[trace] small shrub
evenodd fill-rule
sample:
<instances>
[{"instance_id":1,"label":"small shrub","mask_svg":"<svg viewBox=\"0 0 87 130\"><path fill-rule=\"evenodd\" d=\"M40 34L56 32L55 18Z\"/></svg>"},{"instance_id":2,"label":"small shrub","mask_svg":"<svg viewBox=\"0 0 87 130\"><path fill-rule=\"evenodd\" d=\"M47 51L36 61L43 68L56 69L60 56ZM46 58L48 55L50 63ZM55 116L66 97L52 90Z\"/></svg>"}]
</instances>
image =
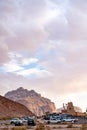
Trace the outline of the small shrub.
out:
<instances>
[{"instance_id":1,"label":"small shrub","mask_svg":"<svg viewBox=\"0 0 87 130\"><path fill-rule=\"evenodd\" d=\"M24 127L15 127L10 130L26 130L26 128Z\"/></svg>"},{"instance_id":2,"label":"small shrub","mask_svg":"<svg viewBox=\"0 0 87 130\"><path fill-rule=\"evenodd\" d=\"M46 126L46 130L50 130L50 127L48 126Z\"/></svg>"},{"instance_id":3,"label":"small shrub","mask_svg":"<svg viewBox=\"0 0 87 130\"><path fill-rule=\"evenodd\" d=\"M1 118L0 119L1 120L6 120L11 119L11 117L7 117L9 116Z\"/></svg>"},{"instance_id":4,"label":"small shrub","mask_svg":"<svg viewBox=\"0 0 87 130\"><path fill-rule=\"evenodd\" d=\"M68 128L73 128L73 125L72 124L68 124L67 127Z\"/></svg>"},{"instance_id":5,"label":"small shrub","mask_svg":"<svg viewBox=\"0 0 87 130\"><path fill-rule=\"evenodd\" d=\"M39 123L35 130L45 130L45 128L44 124L40 123L40 125Z\"/></svg>"},{"instance_id":6,"label":"small shrub","mask_svg":"<svg viewBox=\"0 0 87 130\"><path fill-rule=\"evenodd\" d=\"M49 126L45 126L44 124L40 123L39 123L37 127L36 126L35 130L51 130Z\"/></svg>"},{"instance_id":7,"label":"small shrub","mask_svg":"<svg viewBox=\"0 0 87 130\"><path fill-rule=\"evenodd\" d=\"M26 126L26 129L33 129L33 127L31 126Z\"/></svg>"},{"instance_id":8,"label":"small shrub","mask_svg":"<svg viewBox=\"0 0 87 130\"><path fill-rule=\"evenodd\" d=\"M87 130L87 124L82 124L82 128L81 126L80 130Z\"/></svg>"},{"instance_id":9,"label":"small shrub","mask_svg":"<svg viewBox=\"0 0 87 130\"><path fill-rule=\"evenodd\" d=\"M59 126L53 126L52 129L61 129L63 127Z\"/></svg>"},{"instance_id":10,"label":"small shrub","mask_svg":"<svg viewBox=\"0 0 87 130\"><path fill-rule=\"evenodd\" d=\"M2 130L10 130L7 128L2 128Z\"/></svg>"}]
</instances>

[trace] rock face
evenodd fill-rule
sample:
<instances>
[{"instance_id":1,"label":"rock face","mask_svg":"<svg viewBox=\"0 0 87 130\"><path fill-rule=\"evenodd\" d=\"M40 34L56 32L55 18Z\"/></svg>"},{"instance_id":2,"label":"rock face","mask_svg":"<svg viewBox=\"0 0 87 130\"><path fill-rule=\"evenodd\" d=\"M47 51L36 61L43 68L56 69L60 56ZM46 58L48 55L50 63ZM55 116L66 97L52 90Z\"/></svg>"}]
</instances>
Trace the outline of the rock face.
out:
<instances>
[{"instance_id":1,"label":"rock face","mask_svg":"<svg viewBox=\"0 0 87 130\"><path fill-rule=\"evenodd\" d=\"M0 96L0 119L3 118L16 117L20 117L29 115L30 116L35 115L33 114L32 113L32 112L28 110L25 106L21 104L6 98L2 96Z\"/></svg>"},{"instance_id":2,"label":"rock face","mask_svg":"<svg viewBox=\"0 0 87 130\"><path fill-rule=\"evenodd\" d=\"M43 115L45 112L55 112L56 111L55 104L48 99L43 97L39 94L37 93L33 90L28 91L28 90L21 87L16 90L11 91L5 94L5 97L10 99L14 101L16 101L24 105L31 111L36 115L39 116Z\"/></svg>"}]
</instances>

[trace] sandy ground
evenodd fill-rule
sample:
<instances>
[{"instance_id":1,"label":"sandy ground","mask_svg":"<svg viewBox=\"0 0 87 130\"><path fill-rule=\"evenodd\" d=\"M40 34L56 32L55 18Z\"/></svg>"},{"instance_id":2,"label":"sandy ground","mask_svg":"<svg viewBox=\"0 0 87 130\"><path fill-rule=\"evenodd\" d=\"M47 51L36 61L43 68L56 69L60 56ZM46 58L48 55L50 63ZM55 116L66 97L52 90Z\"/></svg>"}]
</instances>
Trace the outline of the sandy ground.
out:
<instances>
[{"instance_id":1,"label":"sandy ground","mask_svg":"<svg viewBox=\"0 0 87 130\"><path fill-rule=\"evenodd\" d=\"M45 127L49 128L48 127L52 130L72 130L72 128L65 128L70 124L51 124L49 125L45 124ZM0 125L0 130L3 130L3 128L8 128L8 130L10 130L15 127L26 127L27 129L28 130L36 130L34 129L38 126L21 126L7 125ZM73 128L74 126L73 130L80 130L80 129L82 125L80 124L73 124Z\"/></svg>"},{"instance_id":2,"label":"sandy ground","mask_svg":"<svg viewBox=\"0 0 87 130\"><path fill-rule=\"evenodd\" d=\"M73 125L73 129L71 128L67 128L68 125L70 125L70 123L64 124L51 124L47 125L49 124L44 124L44 121L40 119L39 121L38 119L37 125L40 123L42 123L46 126L44 127L49 127L50 129L51 130L62 130L60 129L65 130L80 130L80 129L82 126L83 125L79 123L75 124L71 124ZM11 128L16 127L26 127L27 129L25 130L36 130L34 129L38 126L26 126L28 125L18 126L11 125L10 126L9 121L0 121L0 130L3 130L3 128L8 128L8 130L11 130Z\"/></svg>"}]
</instances>

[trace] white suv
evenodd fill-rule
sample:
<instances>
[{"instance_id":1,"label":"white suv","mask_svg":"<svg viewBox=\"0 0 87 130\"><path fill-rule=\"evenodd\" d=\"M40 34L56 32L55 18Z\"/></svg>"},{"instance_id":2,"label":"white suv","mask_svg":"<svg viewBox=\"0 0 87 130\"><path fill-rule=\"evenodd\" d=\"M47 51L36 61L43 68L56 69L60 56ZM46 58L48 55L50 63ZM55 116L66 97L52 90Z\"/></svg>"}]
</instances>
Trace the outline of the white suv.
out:
<instances>
[{"instance_id":1,"label":"white suv","mask_svg":"<svg viewBox=\"0 0 87 130\"><path fill-rule=\"evenodd\" d=\"M45 120L45 123L51 124L50 123L54 124L61 123L61 120L59 119L52 119L48 120Z\"/></svg>"},{"instance_id":2,"label":"white suv","mask_svg":"<svg viewBox=\"0 0 87 130\"><path fill-rule=\"evenodd\" d=\"M78 119L74 118L63 118L62 121L65 122L70 122L74 123L78 121Z\"/></svg>"},{"instance_id":3,"label":"white suv","mask_svg":"<svg viewBox=\"0 0 87 130\"><path fill-rule=\"evenodd\" d=\"M17 118L13 118L10 120L10 124L17 124L22 125L23 123L23 121L21 119Z\"/></svg>"}]
</instances>

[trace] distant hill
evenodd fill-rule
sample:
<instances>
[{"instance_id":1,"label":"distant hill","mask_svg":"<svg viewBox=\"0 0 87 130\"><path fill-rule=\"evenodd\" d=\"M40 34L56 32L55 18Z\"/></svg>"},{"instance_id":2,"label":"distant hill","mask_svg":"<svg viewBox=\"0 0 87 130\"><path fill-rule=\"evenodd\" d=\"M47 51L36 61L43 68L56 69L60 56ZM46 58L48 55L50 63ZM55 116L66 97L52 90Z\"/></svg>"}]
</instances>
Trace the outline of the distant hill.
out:
<instances>
[{"instance_id":1,"label":"distant hill","mask_svg":"<svg viewBox=\"0 0 87 130\"><path fill-rule=\"evenodd\" d=\"M2 96L0 96L0 119L3 118L13 117L17 117L28 116L26 115L32 116L33 115L31 111L30 111L23 105L19 103L13 101Z\"/></svg>"},{"instance_id":2,"label":"distant hill","mask_svg":"<svg viewBox=\"0 0 87 130\"><path fill-rule=\"evenodd\" d=\"M44 113L49 111L50 112L55 112L56 110L55 104L48 99L43 97L39 94L37 93L33 90L27 91L29 90L22 88L24 87L21 87L17 89L9 92L5 94L5 97L10 99L14 101L16 101L24 105L31 111L36 115L39 116L43 115Z\"/></svg>"}]
</instances>

